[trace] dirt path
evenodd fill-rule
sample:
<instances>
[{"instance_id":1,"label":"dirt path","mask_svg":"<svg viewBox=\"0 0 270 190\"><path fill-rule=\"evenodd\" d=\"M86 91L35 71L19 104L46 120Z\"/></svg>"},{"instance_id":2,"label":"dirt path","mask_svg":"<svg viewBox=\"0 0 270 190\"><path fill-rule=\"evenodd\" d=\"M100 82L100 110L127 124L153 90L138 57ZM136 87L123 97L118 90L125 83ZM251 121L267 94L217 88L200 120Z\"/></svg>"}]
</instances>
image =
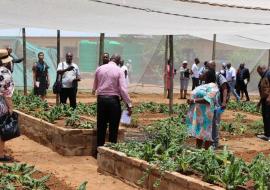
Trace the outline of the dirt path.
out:
<instances>
[{"instance_id":1,"label":"dirt path","mask_svg":"<svg viewBox=\"0 0 270 190\"><path fill-rule=\"evenodd\" d=\"M25 162L29 164L35 165L37 169L45 172L49 172L53 173L57 177L66 181L66 183L73 187L75 190L83 181L88 181L87 189L92 190L132 190L136 188L130 186L121 181L110 176L106 176L98 173L97 170L97 164L96 160L92 157L88 156L72 157L65 157L58 154L54 152L48 148L37 143L31 140L24 136L18 138L11 141L7 142L6 146L13 152L12 154L16 160L21 162Z\"/></svg>"}]
</instances>

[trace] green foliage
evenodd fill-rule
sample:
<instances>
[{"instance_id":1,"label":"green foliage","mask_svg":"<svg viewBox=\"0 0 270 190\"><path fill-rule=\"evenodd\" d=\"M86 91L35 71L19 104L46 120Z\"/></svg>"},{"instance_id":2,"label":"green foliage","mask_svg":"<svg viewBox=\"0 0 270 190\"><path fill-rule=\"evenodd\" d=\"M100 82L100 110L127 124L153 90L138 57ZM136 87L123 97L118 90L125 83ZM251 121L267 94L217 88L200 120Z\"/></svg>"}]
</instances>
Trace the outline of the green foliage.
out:
<instances>
[{"instance_id":1,"label":"green foliage","mask_svg":"<svg viewBox=\"0 0 270 190\"><path fill-rule=\"evenodd\" d=\"M220 126L221 130L224 131L228 132L233 135L240 135L250 133L261 133L263 128L263 121L261 120L256 121L251 123L247 123L246 124L245 119L247 116L239 113L238 112L233 120L233 122L227 122L221 121Z\"/></svg>"},{"instance_id":2,"label":"green foliage","mask_svg":"<svg viewBox=\"0 0 270 190\"><path fill-rule=\"evenodd\" d=\"M227 107L228 109L238 111L242 111L251 113L255 113L260 114L260 111L257 110L257 104L253 102L240 102L230 101L227 105Z\"/></svg>"},{"instance_id":3,"label":"green foliage","mask_svg":"<svg viewBox=\"0 0 270 190\"><path fill-rule=\"evenodd\" d=\"M50 177L50 175L44 176L39 179L33 178L32 176L36 171L34 167L35 166L30 166L26 164L13 163L15 164L8 165L4 164L0 166L0 186L1 190L4 186L4 189L14 190L18 188L16 187L20 187L23 189L43 190L47 190L49 189L46 184Z\"/></svg>"},{"instance_id":4,"label":"green foliage","mask_svg":"<svg viewBox=\"0 0 270 190\"><path fill-rule=\"evenodd\" d=\"M255 183L255 188L259 190L269 190L270 188L270 157L268 158L266 158L263 154L259 154L252 162L249 166L250 174L251 177Z\"/></svg>"},{"instance_id":5,"label":"green foliage","mask_svg":"<svg viewBox=\"0 0 270 190\"><path fill-rule=\"evenodd\" d=\"M164 113L168 114L169 112L169 106L166 104L161 104L153 102L144 102L134 107L133 112L136 113L152 112L153 113ZM183 113L186 114L188 107L187 105L183 104L174 104L173 107L173 112L179 114Z\"/></svg>"},{"instance_id":6,"label":"green foliage","mask_svg":"<svg viewBox=\"0 0 270 190\"><path fill-rule=\"evenodd\" d=\"M82 183L77 189L78 190L87 190L86 187L88 182L86 181Z\"/></svg>"}]
</instances>

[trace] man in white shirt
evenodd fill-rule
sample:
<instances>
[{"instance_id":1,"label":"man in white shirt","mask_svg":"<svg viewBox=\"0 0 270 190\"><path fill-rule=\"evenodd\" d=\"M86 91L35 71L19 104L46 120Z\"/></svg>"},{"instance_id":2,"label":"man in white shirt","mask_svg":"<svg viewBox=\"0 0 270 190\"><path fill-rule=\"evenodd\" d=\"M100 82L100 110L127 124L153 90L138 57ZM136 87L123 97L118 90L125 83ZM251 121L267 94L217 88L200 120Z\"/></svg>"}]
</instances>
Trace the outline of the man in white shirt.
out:
<instances>
[{"instance_id":1,"label":"man in white shirt","mask_svg":"<svg viewBox=\"0 0 270 190\"><path fill-rule=\"evenodd\" d=\"M123 71L125 76L125 81L127 87L129 83L128 71L128 67L124 64L124 60L121 60L120 65L121 70Z\"/></svg>"},{"instance_id":2,"label":"man in white shirt","mask_svg":"<svg viewBox=\"0 0 270 190\"><path fill-rule=\"evenodd\" d=\"M226 80L227 80L230 87L230 90L237 100L238 102L240 99L240 98L238 94L237 95L235 87L236 83L236 72L235 68L232 67L230 62L229 64L228 62L227 66L226 75Z\"/></svg>"},{"instance_id":3,"label":"man in white shirt","mask_svg":"<svg viewBox=\"0 0 270 190\"><path fill-rule=\"evenodd\" d=\"M195 87L199 86L199 70L198 65L200 62L198 58L195 58L194 63L192 66L191 70L192 72L192 90L196 88Z\"/></svg>"},{"instance_id":4,"label":"man in white shirt","mask_svg":"<svg viewBox=\"0 0 270 190\"><path fill-rule=\"evenodd\" d=\"M73 57L72 53L68 52L66 55L66 61L58 64L57 73L57 74L61 75L62 79L62 88L60 94L60 103L62 104L66 104L67 100L68 97L69 99L70 105L74 110L76 107L76 101L77 89L78 81L80 81L80 72L78 67L77 64L73 63L72 61Z\"/></svg>"}]
</instances>

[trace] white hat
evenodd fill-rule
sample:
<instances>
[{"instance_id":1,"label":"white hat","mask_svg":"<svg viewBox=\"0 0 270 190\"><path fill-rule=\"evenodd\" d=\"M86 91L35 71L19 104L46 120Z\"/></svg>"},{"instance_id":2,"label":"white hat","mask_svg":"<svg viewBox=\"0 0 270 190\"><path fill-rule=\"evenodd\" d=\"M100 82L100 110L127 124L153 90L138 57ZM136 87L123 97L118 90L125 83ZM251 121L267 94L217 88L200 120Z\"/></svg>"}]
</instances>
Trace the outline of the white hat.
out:
<instances>
[{"instance_id":1,"label":"white hat","mask_svg":"<svg viewBox=\"0 0 270 190\"><path fill-rule=\"evenodd\" d=\"M228 65L224 62L222 64L222 66L226 67L224 66Z\"/></svg>"},{"instance_id":2,"label":"white hat","mask_svg":"<svg viewBox=\"0 0 270 190\"><path fill-rule=\"evenodd\" d=\"M189 63L185 60L181 63L183 64L187 64Z\"/></svg>"},{"instance_id":3,"label":"white hat","mask_svg":"<svg viewBox=\"0 0 270 190\"><path fill-rule=\"evenodd\" d=\"M0 59L3 64L11 62L13 59L12 57L8 55L8 51L5 49L0 49Z\"/></svg>"}]
</instances>

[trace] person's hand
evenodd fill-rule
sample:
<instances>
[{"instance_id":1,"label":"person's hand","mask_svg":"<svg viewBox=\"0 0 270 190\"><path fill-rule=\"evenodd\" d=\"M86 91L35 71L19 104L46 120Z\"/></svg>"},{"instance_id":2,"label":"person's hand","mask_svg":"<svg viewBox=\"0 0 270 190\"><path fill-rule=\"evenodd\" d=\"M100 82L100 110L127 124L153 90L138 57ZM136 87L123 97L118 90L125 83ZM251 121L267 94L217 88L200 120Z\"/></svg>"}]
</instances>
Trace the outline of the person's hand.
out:
<instances>
[{"instance_id":1,"label":"person's hand","mask_svg":"<svg viewBox=\"0 0 270 190\"><path fill-rule=\"evenodd\" d=\"M74 66L70 66L65 70L70 71L74 69Z\"/></svg>"},{"instance_id":2,"label":"person's hand","mask_svg":"<svg viewBox=\"0 0 270 190\"><path fill-rule=\"evenodd\" d=\"M128 107L127 109L128 113L128 116L131 116L132 114L132 107Z\"/></svg>"},{"instance_id":3,"label":"person's hand","mask_svg":"<svg viewBox=\"0 0 270 190\"><path fill-rule=\"evenodd\" d=\"M13 108L8 108L8 111L10 115L13 113Z\"/></svg>"},{"instance_id":4,"label":"person's hand","mask_svg":"<svg viewBox=\"0 0 270 190\"><path fill-rule=\"evenodd\" d=\"M223 102L221 105L221 109L224 110L226 109L226 103Z\"/></svg>"},{"instance_id":5,"label":"person's hand","mask_svg":"<svg viewBox=\"0 0 270 190\"><path fill-rule=\"evenodd\" d=\"M269 95L266 100L266 104L269 105L270 105L270 95Z\"/></svg>"},{"instance_id":6,"label":"person's hand","mask_svg":"<svg viewBox=\"0 0 270 190\"><path fill-rule=\"evenodd\" d=\"M262 102L259 102L256 107L256 111L259 112L260 111L261 103Z\"/></svg>"},{"instance_id":7,"label":"person's hand","mask_svg":"<svg viewBox=\"0 0 270 190\"><path fill-rule=\"evenodd\" d=\"M95 90L92 90L92 95L95 95Z\"/></svg>"},{"instance_id":8,"label":"person's hand","mask_svg":"<svg viewBox=\"0 0 270 190\"><path fill-rule=\"evenodd\" d=\"M188 99L187 102L189 104L193 104L194 102L194 100L192 99Z\"/></svg>"}]
</instances>

